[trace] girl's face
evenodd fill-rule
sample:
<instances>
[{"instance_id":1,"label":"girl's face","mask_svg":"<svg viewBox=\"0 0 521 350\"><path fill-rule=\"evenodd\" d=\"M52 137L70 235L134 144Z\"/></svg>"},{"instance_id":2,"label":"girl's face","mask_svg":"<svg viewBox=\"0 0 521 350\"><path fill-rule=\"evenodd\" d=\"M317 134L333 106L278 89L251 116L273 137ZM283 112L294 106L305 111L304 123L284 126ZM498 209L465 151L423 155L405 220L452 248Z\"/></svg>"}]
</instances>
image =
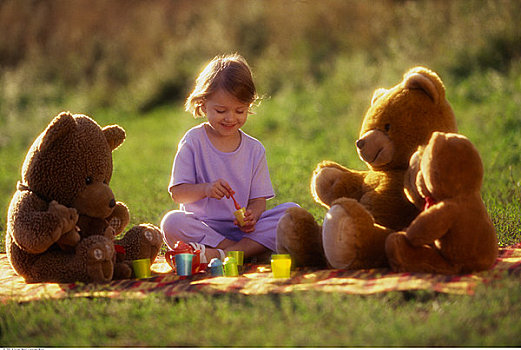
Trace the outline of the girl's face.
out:
<instances>
[{"instance_id":1,"label":"girl's face","mask_svg":"<svg viewBox=\"0 0 521 350\"><path fill-rule=\"evenodd\" d=\"M212 130L219 136L233 136L237 135L239 129L245 124L248 115L249 105L242 102L237 99L232 95L221 89L207 97L202 107L203 112L205 113Z\"/></svg>"}]
</instances>

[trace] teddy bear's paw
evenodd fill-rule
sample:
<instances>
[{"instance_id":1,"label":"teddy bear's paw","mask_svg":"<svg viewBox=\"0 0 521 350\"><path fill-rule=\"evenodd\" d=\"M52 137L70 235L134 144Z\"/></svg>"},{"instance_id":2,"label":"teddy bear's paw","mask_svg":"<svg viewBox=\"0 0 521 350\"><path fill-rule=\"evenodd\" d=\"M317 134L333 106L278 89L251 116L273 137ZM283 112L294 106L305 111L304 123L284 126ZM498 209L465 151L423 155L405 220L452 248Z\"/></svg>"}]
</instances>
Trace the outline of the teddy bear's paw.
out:
<instances>
[{"instance_id":1,"label":"teddy bear's paw","mask_svg":"<svg viewBox=\"0 0 521 350\"><path fill-rule=\"evenodd\" d=\"M116 202L116 206L114 208L113 212L109 218L107 218L109 224L114 230L114 235L116 236L122 233L128 224L130 220L130 215L128 209L124 203L120 202Z\"/></svg>"},{"instance_id":2,"label":"teddy bear's paw","mask_svg":"<svg viewBox=\"0 0 521 350\"><path fill-rule=\"evenodd\" d=\"M350 268L356 263L358 247L357 242L360 231L355 218L350 215L341 205L333 205L328 212L325 217L322 230L322 237L325 255L330 265L335 268Z\"/></svg>"},{"instance_id":3,"label":"teddy bear's paw","mask_svg":"<svg viewBox=\"0 0 521 350\"><path fill-rule=\"evenodd\" d=\"M49 203L48 212L53 214L58 217L60 222L59 226L55 232L56 240L58 240L62 235L75 229L79 216L76 209L67 207L60 204L54 200Z\"/></svg>"},{"instance_id":4,"label":"teddy bear's paw","mask_svg":"<svg viewBox=\"0 0 521 350\"><path fill-rule=\"evenodd\" d=\"M160 229L152 224L141 224L133 227L126 233L124 238L120 241L116 241L116 243L122 245L126 251L124 260L133 260L137 259L150 258L152 263L154 261L162 245L162 237Z\"/></svg>"},{"instance_id":5,"label":"teddy bear's paw","mask_svg":"<svg viewBox=\"0 0 521 350\"><path fill-rule=\"evenodd\" d=\"M143 232L142 231L143 242L148 242L148 256L151 260L153 262L158 254L162 244L162 237L160 229L155 226L151 224L142 224L145 228Z\"/></svg>"},{"instance_id":6,"label":"teddy bear's paw","mask_svg":"<svg viewBox=\"0 0 521 350\"><path fill-rule=\"evenodd\" d=\"M325 216L322 233L325 254L331 266L338 268L344 268L353 269L382 267L388 265L385 253L385 240L391 231L390 229L375 224L374 219L364 206L352 199L342 198L333 202L332 207Z\"/></svg>"},{"instance_id":7,"label":"teddy bear's paw","mask_svg":"<svg viewBox=\"0 0 521 350\"><path fill-rule=\"evenodd\" d=\"M341 180L345 173L345 172L335 167L324 166L322 167L319 166L313 173L311 189L313 197L316 201L324 206L329 207L334 200L345 195L346 195L346 189Z\"/></svg>"},{"instance_id":8,"label":"teddy bear's paw","mask_svg":"<svg viewBox=\"0 0 521 350\"><path fill-rule=\"evenodd\" d=\"M303 209L298 207L294 207L287 210L278 222L276 239L277 243L277 252L290 254L294 262L295 266L326 266L326 262L323 251L320 233L320 228L310 213Z\"/></svg>"},{"instance_id":9,"label":"teddy bear's paw","mask_svg":"<svg viewBox=\"0 0 521 350\"><path fill-rule=\"evenodd\" d=\"M402 258L407 253L403 250L409 250L407 239L405 233L401 232L397 232L389 235L386 240L385 247L387 257L390 265L393 271L402 272L406 271L406 264Z\"/></svg>"},{"instance_id":10,"label":"teddy bear's paw","mask_svg":"<svg viewBox=\"0 0 521 350\"><path fill-rule=\"evenodd\" d=\"M75 229L68 232L61 236L59 240L57 242L58 246L64 251L73 252L75 247L79 242L81 238L79 232Z\"/></svg>"},{"instance_id":11,"label":"teddy bear's paw","mask_svg":"<svg viewBox=\"0 0 521 350\"><path fill-rule=\"evenodd\" d=\"M455 274L462 273L462 265L453 263L447 260L439 251L434 244L428 244L417 246L413 246L407 237L405 232L398 232L388 235L386 242L385 247L388 260L393 270L397 272L415 272L426 273Z\"/></svg>"},{"instance_id":12,"label":"teddy bear's paw","mask_svg":"<svg viewBox=\"0 0 521 350\"><path fill-rule=\"evenodd\" d=\"M127 262L116 262L115 266L114 267L114 273L113 278L114 280L129 279L132 275L133 270L132 269Z\"/></svg>"},{"instance_id":13,"label":"teddy bear's paw","mask_svg":"<svg viewBox=\"0 0 521 350\"><path fill-rule=\"evenodd\" d=\"M362 182L362 175L358 172L350 170L334 162L325 161L327 162L321 162L314 171L311 180L311 191L314 198L317 202L328 208L332 205L332 202L339 198L359 198L362 194L361 184Z\"/></svg>"},{"instance_id":14,"label":"teddy bear's paw","mask_svg":"<svg viewBox=\"0 0 521 350\"><path fill-rule=\"evenodd\" d=\"M115 252L113 244L111 241L102 236L91 236L82 241L78 246L78 250L79 254L84 255L86 259L86 271L89 282L108 282L112 280L114 271L113 259Z\"/></svg>"},{"instance_id":15,"label":"teddy bear's paw","mask_svg":"<svg viewBox=\"0 0 521 350\"><path fill-rule=\"evenodd\" d=\"M118 217L112 217L109 221L109 226L114 230L114 234L115 233L119 231L120 231L122 224L122 220Z\"/></svg>"}]
</instances>

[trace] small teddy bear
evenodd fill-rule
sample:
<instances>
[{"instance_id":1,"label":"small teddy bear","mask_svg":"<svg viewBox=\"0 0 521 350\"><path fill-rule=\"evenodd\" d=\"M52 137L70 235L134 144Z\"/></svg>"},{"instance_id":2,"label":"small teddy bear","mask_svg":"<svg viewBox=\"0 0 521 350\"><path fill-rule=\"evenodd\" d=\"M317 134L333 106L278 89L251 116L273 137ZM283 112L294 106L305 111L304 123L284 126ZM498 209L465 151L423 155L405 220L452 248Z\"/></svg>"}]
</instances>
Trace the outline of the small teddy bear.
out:
<instances>
[{"instance_id":1,"label":"small teddy bear","mask_svg":"<svg viewBox=\"0 0 521 350\"><path fill-rule=\"evenodd\" d=\"M316 201L329 209L321 226L316 223L312 215L303 208L290 208L279 221L277 231L277 250L282 253L290 253L297 265L312 266L331 266L335 268L355 269L388 266L385 250L385 241L388 234L408 226L419 212L418 208L408 200L404 192L404 180L411 156L419 146L427 143L433 131L457 132L454 114L445 94L445 87L436 73L424 67L414 67L405 73L401 82L389 89L377 89L374 93L370 106L364 117L356 147L360 158L367 164L368 170L352 170L332 161L322 161L314 171L311 182L311 191Z\"/></svg>"},{"instance_id":2,"label":"small teddy bear","mask_svg":"<svg viewBox=\"0 0 521 350\"><path fill-rule=\"evenodd\" d=\"M116 278L129 278L132 274L130 260L149 257L153 262L159 251L162 242L159 228L149 224L135 226L125 234L123 239L114 242L115 236L121 234L129 221L129 212L124 203L116 201L109 185L113 171L112 152L125 140L125 132L120 126L113 125L102 128L92 119L83 115L73 115L64 111L52 120L45 130L37 137L27 154L22 169L22 176L9 206L6 235L6 252L12 268L28 282L106 282Z\"/></svg>"},{"instance_id":3,"label":"small teddy bear","mask_svg":"<svg viewBox=\"0 0 521 350\"><path fill-rule=\"evenodd\" d=\"M483 165L478 151L467 138L459 134L435 132L426 147L417 151L410 162L417 163L416 182L417 192L424 200L425 208L404 231L392 233L386 238L386 253L393 270L401 272L418 272L448 274L467 273L489 269L495 263L498 253L497 238L495 229L488 215L480 194L483 175Z\"/></svg>"}]
</instances>

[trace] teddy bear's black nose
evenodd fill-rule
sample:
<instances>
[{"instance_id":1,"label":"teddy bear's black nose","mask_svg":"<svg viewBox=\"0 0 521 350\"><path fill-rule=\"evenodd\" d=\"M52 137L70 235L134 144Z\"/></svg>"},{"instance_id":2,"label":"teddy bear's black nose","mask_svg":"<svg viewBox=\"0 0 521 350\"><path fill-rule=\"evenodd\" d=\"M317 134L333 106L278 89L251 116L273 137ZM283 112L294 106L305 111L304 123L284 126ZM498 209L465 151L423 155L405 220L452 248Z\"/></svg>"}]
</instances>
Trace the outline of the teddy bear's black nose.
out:
<instances>
[{"instance_id":1,"label":"teddy bear's black nose","mask_svg":"<svg viewBox=\"0 0 521 350\"><path fill-rule=\"evenodd\" d=\"M362 149L363 148L365 144L365 140L364 139L360 139L356 141L356 146L360 149Z\"/></svg>"},{"instance_id":2,"label":"teddy bear's black nose","mask_svg":"<svg viewBox=\"0 0 521 350\"><path fill-rule=\"evenodd\" d=\"M116 206L116 202L114 198L112 198L109 203L109 207L112 208Z\"/></svg>"}]
</instances>

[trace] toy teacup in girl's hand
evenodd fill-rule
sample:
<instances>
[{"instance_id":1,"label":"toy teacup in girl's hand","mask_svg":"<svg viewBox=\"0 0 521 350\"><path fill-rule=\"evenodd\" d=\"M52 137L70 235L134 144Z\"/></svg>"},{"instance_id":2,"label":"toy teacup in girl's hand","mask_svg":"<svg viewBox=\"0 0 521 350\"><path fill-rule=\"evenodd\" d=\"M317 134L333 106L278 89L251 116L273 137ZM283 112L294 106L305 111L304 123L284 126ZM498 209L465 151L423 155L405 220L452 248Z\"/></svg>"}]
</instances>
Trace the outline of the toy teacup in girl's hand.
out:
<instances>
[{"instance_id":1,"label":"toy teacup in girl's hand","mask_svg":"<svg viewBox=\"0 0 521 350\"><path fill-rule=\"evenodd\" d=\"M240 226L244 226L245 222L245 216L246 210L243 206L242 208L235 199L233 195L236 192L232 192L230 195L234 203L235 208L237 209L234 213L234 215L236 218L239 225Z\"/></svg>"}]
</instances>

